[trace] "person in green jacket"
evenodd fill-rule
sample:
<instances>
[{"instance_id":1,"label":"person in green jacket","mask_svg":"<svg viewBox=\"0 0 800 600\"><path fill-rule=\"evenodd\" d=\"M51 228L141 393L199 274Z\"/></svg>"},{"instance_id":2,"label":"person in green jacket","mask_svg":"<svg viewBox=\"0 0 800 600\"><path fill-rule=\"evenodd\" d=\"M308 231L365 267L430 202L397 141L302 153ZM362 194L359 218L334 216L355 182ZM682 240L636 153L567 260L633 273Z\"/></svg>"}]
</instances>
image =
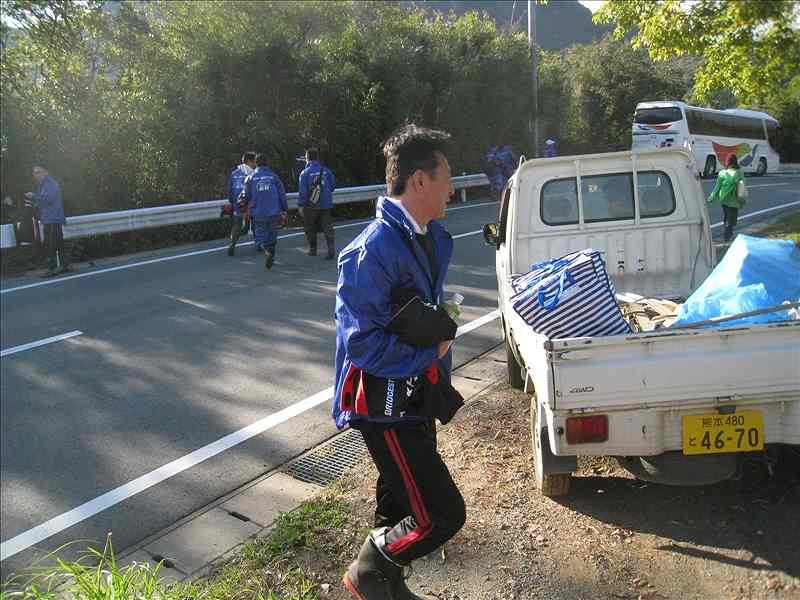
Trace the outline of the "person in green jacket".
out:
<instances>
[{"instance_id":1,"label":"person in green jacket","mask_svg":"<svg viewBox=\"0 0 800 600\"><path fill-rule=\"evenodd\" d=\"M739 166L736 154L731 154L728 158L726 168L718 174L716 184L708 199L709 204L718 200L722 205L724 216L724 241L729 242L733 236L733 230L737 223L739 209L744 206L745 199L738 196L738 184L744 180L743 173Z\"/></svg>"}]
</instances>

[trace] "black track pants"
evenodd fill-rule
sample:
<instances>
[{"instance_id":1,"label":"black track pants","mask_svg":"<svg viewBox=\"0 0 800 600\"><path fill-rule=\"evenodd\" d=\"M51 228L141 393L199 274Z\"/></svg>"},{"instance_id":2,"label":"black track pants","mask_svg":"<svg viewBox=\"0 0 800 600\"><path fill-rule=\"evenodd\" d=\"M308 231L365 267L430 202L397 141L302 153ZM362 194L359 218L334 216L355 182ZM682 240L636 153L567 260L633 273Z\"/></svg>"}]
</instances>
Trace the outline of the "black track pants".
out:
<instances>
[{"instance_id":1,"label":"black track pants","mask_svg":"<svg viewBox=\"0 0 800 600\"><path fill-rule=\"evenodd\" d=\"M48 262L48 269L53 270L65 267L68 262L65 256L64 250L63 229L61 224L56 223L52 224L44 224L44 244Z\"/></svg>"},{"instance_id":2,"label":"black track pants","mask_svg":"<svg viewBox=\"0 0 800 600\"><path fill-rule=\"evenodd\" d=\"M738 220L738 208L722 205L724 216L724 241L730 241L733 236L733 232Z\"/></svg>"},{"instance_id":3,"label":"black track pants","mask_svg":"<svg viewBox=\"0 0 800 600\"><path fill-rule=\"evenodd\" d=\"M392 527L387 533L385 550L399 563L406 564L435 550L458 532L464 524L466 516L464 501L436 447L436 433L433 424L393 428L377 427L362 424L360 430L380 475L376 489L378 504L376 511L376 524Z\"/></svg>"},{"instance_id":4,"label":"black track pants","mask_svg":"<svg viewBox=\"0 0 800 600\"><path fill-rule=\"evenodd\" d=\"M317 246L317 236L318 232L323 233L326 241L327 247L330 252L334 252L334 234L332 213L330 208L326 209L322 209L303 207L303 214L304 228L310 250L316 250Z\"/></svg>"}]
</instances>

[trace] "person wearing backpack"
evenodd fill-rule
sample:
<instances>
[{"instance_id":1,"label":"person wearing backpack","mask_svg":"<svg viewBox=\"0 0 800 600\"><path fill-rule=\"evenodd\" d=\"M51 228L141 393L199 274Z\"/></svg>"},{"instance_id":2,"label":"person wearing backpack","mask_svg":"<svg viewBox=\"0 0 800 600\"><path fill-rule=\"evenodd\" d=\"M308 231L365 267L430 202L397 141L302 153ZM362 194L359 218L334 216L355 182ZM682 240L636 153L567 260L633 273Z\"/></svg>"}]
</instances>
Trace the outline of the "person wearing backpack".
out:
<instances>
[{"instance_id":1,"label":"person wearing backpack","mask_svg":"<svg viewBox=\"0 0 800 600\"><path fill-rule=\"evenodd\" d=\"M317 256L317 232L323 232L327 246L326 260L334 259L335 253L334 233L332 216L333 192L336 187L336 178L330 169L321 165L318 148L311 148L306 151L306 167L299 176L298 191L298 205L302 212L305 232L308 242L308 256Z\"/></svg>"},{"instance_id":2,"label":"person wearing backpack","mask_svg":"<svg viewBox=\"0 0 800 600\"><path fill-rule=\"evenodd\" d=\"M744 181L744 175L738 163L738 157L734 154L729 154L726 163L726 168L718 174L716 184L708 199L709 205L718 200L722 205L724 216L724 241L729 242L733 236L733 231L738 221L738 212L745 204L748 194Z\"/></svg>"},{"instance_id":3,"label":"person wearing backpack","mask_svg":"<svg viewBox=\"0 0 800 600\"><path fill-rule=\"evenodd\" d=\"M228 251L228 256L234 256L236 245L243 228L243 222L247 208L245 204L243 195L245 179L254 172L256 165L256 152L248 151L243 154L241 163L230 173L228 181L228 202L223 208L223 214L230 217L231 222Z\"/></svg>"}]
</instances>

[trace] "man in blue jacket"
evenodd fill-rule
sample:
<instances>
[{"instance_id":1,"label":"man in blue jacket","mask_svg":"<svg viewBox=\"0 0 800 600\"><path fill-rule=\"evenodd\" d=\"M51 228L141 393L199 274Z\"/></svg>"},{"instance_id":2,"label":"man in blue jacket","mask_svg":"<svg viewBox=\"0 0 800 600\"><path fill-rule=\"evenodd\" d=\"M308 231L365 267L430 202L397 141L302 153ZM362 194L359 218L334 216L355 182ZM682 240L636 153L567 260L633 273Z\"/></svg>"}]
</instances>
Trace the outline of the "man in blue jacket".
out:
<instances>
[{"instance_id":1,"label":"man in blue jacket","mask_svg":"<svg viewBox=\"0 0 800 600\"><path fill-rule=\"evenodd\" d=\"M66 222L59 185L48 173L45 167L38 165L33 167L32 174L35 185L35 191L25 193L26 203L35 207L38 211L40 220L44 227L44 244L48 260L48 268L43 276L48 277L71 270L64 251L63 234L63 226Z\"/></svg>"},{"instance_id":2,"label":"man in blue jacket","mask_svg":"<svg viewBox=\"0 0 800 600\"><path fill-rule=\"evenodd\" d=\"M256 251L265 253L265 269L272 269L276 250L277 232L285 221L288 208L284 185L278 176L267 165L267 154L259 153L256 157L256 170L245 179L244 190L249 213L254 225L255 246Z\"/></svg>"},{"instance_id":3,"label":"man in blue jacket","mask_svg":"<svg viewBox=\"0 0 800 600\"><path fill-rule=\"evenodd\" d=\"M234 256L236 244L241 234L243 219L243 212L246 212L246 206L242 195L245 180L249 175L253 173L256 166L256 156L255 152L245 152L242 157L242 163L235 168L231 173L228 180L228 201L231 205L229 209L231 217L230 241L228 251L228 256Z\"/></svg>"},{"instance_id":4,"label":"man in blue jacket","mask_svg":"<svg viewBox=\"0 0 800 600\"><path fill-rule=\"evenodd\" d=\"M442 545L463 526L466 505L436 447L436 426L426 406L419 404L417 390L423 386L423 379L450 378L452 336L427 346L413 345L391 330L404 298L414 296L433 309L442 304L443 284L453 249L452 237L436 219L442 218L453 191L450 168L444 152L449 135L410 124L397 131L384 144L388 196L378 199L375 219L339 254L336 317L335 393L331 412L338 428L349 425L360 430L379 472L376 491L375 529L368 536L358 555L343 577L343 584L359 600L396 599L410 600L422 598L405 588L403 568Z\"/></svg>"},{"instance_id":5,"label":"man in blue jacket","mask_svg":"<svg viewBox=\"0 0 800 600\"><path fill-rule=\"evenodd\" d=\"M333 198L333 192L336 187L336 180L331 170L321 165L318 148L311 148L306 151L306 167L299 176L298 191L298 205L302 212L304 227L309 246L308 251L308 256L317 256L317 235L318 231L323 233L327 244L327 260L333 259L335 255L335 246L332 214Z\"/></svg>"},{"instance_id":6,"label":"man in blue jacket","mask_svg":"<svg viewBox=\"0 0 800 600\"><path fill-rule=\"evenodd\" d=\"M517 165L517 160L516 153L511 145L506 144L499 149L496 156L500 164L502 175L502 187L504 188L507 182L513 174Z\"/></svg>"}]
</instances>

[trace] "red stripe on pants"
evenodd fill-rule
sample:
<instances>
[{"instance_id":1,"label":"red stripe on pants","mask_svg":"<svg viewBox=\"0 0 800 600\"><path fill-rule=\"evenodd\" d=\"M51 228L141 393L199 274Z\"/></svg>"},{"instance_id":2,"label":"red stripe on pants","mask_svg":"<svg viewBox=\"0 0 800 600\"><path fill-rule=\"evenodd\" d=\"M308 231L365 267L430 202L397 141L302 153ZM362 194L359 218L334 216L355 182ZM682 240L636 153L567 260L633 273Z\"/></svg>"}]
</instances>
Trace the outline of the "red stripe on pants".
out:
<instances>
[{"instance_id":1,"label":"red stripe on pants","mask_svg":"<svg viewBox=\"0 0 800 600\"><path fill-rule=\"evenodd\" d=\"M425 539L432 529L432 524L415 481L407 463L395 431L387 430L384 435L388 448L400 471L409 499L413 515L417 523L417 527L412 531L386 546L386 550L393 554L400 553L415 543Z\"/></svg>"}]
</instances>

